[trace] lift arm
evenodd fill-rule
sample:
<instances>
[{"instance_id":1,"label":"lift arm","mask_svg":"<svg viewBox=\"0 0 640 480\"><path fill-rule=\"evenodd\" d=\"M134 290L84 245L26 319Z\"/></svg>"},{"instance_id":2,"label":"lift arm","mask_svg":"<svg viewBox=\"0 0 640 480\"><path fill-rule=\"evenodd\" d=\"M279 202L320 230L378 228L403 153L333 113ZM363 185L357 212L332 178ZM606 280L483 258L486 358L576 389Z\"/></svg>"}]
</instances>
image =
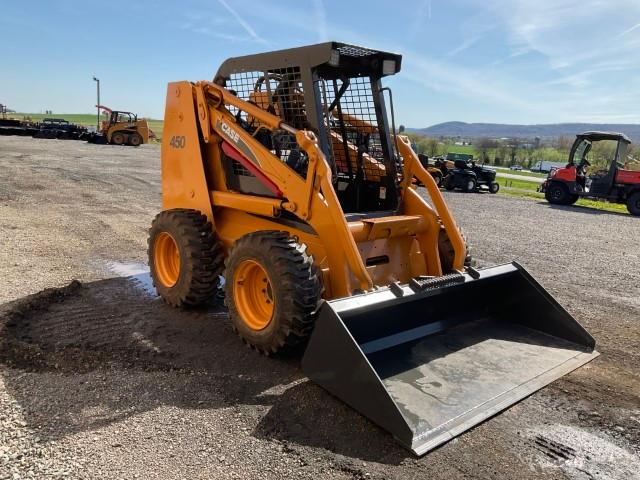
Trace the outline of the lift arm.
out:
<instances>
[{"instance_id":1,"label":"lift arm","mask_svg":"<svg viewBox=\"0 0 640 480\"><path fill-rule=\"evenodd\" d=\"M463 270L466 253L466 244L444 199L434 179L422 165L419 160L417 154L413 151L408 137L399 134L398 139L398 146L399 152L403 159L404 165L404 175L402 183L402 187L404 194L411 188L411 183L414 176L423 183L433 203L435 209L442 222L446 232L453 246L455 254L454 258L453 267L457 270Z\"/></svg>"},{"instance_id":2,"label":"lift arm","mask_svg":"<svg viewBox=\"0 0 640 480\"><path fill-rule=\"evenodd\" d=\"M311 132L294 129L275 116L257 106L239 99L224 88L209 82L198 82L194 87L198 121L202 132L202 140L206 143L223 141L227 143L247 159L283 193L282 208L291 212L310 225L322 239L325 245L331 270L332 286L335 295L349 295L353 293L351 274L356 278L356 288L364 291L371 290L374 285L361 257L354 239L345 220L343 212L333 187L331 169L324 155L319 149L315 135ZM233 115L227 110L227 106L236 107L259 121L261 125L271 130L284 130L294 135L300 148L307 153L309 160L305 179L269 151L250 134L238 125ZM246 208L246 195L230 193L227 197L237 195L237 209Z\"/></svg>"}]
</instances>

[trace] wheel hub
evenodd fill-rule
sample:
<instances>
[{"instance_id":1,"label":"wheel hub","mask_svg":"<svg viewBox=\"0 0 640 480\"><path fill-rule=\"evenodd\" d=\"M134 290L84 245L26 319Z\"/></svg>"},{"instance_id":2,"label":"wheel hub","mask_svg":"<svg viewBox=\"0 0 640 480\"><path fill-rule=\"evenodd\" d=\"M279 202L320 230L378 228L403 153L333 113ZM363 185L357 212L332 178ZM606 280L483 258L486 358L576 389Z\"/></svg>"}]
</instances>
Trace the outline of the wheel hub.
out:
<instances>
[{"instance_id":1,"label":"wheel hub","mask_svg":"<svg viewBox=\"0 0 640 480\"><path fill-rule=\"evenodd\" d=\"M154 248L154 255L155 271L160 282L167 287L173 287L177 282L180 275L180 271L181 263L179 250L175 240L168 232L161 232L156 238Z\"/></svg>"},{"instance_id":2,"label":"wheel hub","mask_svg":"<svg viewBox=\"0 0 640 480\"><path fill-rule=\"evenodd\" d=\"M233 282L234 302L239 314L248 327L254 330L262 330L268 326L273 316L275 304L273 291L270 279L264 267L254 260L247 259L242 261L237 267L234 275Z\"/></svg>"}]
</instances>

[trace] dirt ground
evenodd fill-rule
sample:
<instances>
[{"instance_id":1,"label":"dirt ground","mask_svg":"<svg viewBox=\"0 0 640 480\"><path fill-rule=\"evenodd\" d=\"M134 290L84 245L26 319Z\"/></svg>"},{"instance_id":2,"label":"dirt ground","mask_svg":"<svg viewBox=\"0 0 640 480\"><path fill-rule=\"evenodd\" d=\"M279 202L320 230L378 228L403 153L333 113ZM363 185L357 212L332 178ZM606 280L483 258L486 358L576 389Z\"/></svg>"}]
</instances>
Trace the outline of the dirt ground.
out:
<instances>
[{"instance_id":1,"label":"dirt ground","mask_svg":"<svg viewBox=\"0 0 640 480\"><path fill-rule=\"evenodd\" d=\"M224 309L214 300L207 308L184 312L168 308L145 289L146 230L160 206L159 147L147 145L137 148L90 145L79 142L0 137L0 271L4 280L0 302L0 479L29 478L181 479L202 478L328 478L332 479L483 478L640 479L640 220L631 216L578 208L554 207L540 201L481 194L445 194L481 266L518 260L584 325L597 341L601 357L420 459L398 446L389 435L303 377L298 358L267 359L244 347L229 327Z\"/></svg>"}]
</instances>

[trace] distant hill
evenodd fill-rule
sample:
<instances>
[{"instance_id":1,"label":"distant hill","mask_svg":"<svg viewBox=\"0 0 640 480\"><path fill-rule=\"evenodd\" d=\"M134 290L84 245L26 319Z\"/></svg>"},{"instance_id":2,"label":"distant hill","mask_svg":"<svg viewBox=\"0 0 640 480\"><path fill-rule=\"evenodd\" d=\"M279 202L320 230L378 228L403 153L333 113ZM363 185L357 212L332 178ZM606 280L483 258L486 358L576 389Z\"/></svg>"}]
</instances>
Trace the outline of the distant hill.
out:
<instances>
[{"instance_id":1,"label":"distant hill","mask_svg":"<svg viewBox=\"0 0 640 480\"><path fill-rule=\"evenodd\" d=\"M468 123L456 121L437 124L426 128L407 128L408 132L437 137L444 136L475 138L485 137L496 138L533 138L538 137L545 139L566 136L572 137L581 132L594 130L623 132L635 142L640 142L640 124L606 124L572 123L528 125L519 125L484 123Z\"/></svg>"}]
</instances>

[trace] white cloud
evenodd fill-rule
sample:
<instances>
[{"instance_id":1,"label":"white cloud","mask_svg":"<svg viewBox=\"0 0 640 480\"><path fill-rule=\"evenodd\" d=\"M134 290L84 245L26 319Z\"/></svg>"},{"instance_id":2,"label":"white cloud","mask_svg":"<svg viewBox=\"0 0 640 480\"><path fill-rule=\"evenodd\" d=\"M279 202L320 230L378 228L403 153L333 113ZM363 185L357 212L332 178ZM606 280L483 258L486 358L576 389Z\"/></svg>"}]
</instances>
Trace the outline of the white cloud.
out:
<instances>
[{"instance_id":1,"label":"white cloud","mask_svg":"<svg viewBox=\"0 0 640 480\"><path fill-rule=\"evenodd\" d=\"M240 25L250 36L252 38L259 43L265 44L269 43L265 39L258 35L256 32L243 17L224 0L218 0L218 3L224 7L235 19Z\"/></svg>"},{"instance_id":2,"label":"white cloud","mask_svg":"<svg viewBox=\"0 0 640 480\"><path fill-rule=\"evenodd\" d=\"M619 36L620 37L627 35L639 28L640 28L640 23L637 24L622 32Z\"/></svg>"},{"instance_id":3,"label":"white cloud","mask_svg":"<svg viewBox=\"0 0 640 480\"><path fill-rule=\"evenodd\" d=\"M315 14L316 20L316 26L318 38L322 42L329 40L328 35L327 28L326 13L324 4L323 0L313 0Z\"/></svg>"},{"instance_id":4,"label":"white cloud","mask_svg":"<svg viewBox=\"0 0 640 480\"><path fill-rule=\"evenodd\" d=\"M414 9L409 9L412 18L410 24L409 33L411 37L415 36L423 30L424 25L426 21L431 21L432 17L432 5L431 0L424 0Z\"/></svg>"},{"instance_id":5,"label":"white cloud","mask_svg":"<svg viewBox=\"0 0 640 480\"><path fill-rule=\"evenodd\" d=\"M490 63L492 67L499 65L514 59L528 54L534 52L528 47L520 47L512 50L506 57L500 58Z\"/></svg>"},{"instance_id":6,"label":"white cloud","mask_svg":"<svg viewBox=\"0 0 640 480\"><path fill-rule=\"evenodd\" d=\"M524 97L511 93L508 85L495 78L488 79L486 75L482 75L473 69L447 62L427 57L418 53L405 50L402 75L409 79L433 90L452 93L459 97L466 98L478 102L489 104L496 103L513 108L524 109L528 110L533 109L535 105L528 102Z\"/></svg>"},{"instance_id":7,"label":"white cloud","mask_svg":"<svg viewBox=\"0 0 640 480\"><path fill-rule=\"evenodd\" d=\"M466 50L476 44L480 40L482 39L484 35L475 35L470 37L469 37L464 40L456 47L445 54L446 57L451 57L461 52Z\"/></svg>"},{"instance_id":8,"label":"white cloud","mask_svg":"<svg viewBox=\"0 0 640 480\"><path fill-rule=\"evenodd\" d=\"M278 2L256 2L249 0L237 0L230 11L225 0L218 0L243 29L225 30L231 41L240 41L245 31L254 42L257 34L248 23L270 25L271 42L282 47L313 43L315 39L326 40L329 34L334 39L404 53L402 77L419 86L407 89L406 95L414 95L415 100L404 105L401 114L409 121L424 123L428 93L440 92L456 104L467 103L470 109L432 114L463 118L471 114L480 119L485 115L500 121L495 115L506 115L524 123L607 119L611 121L640 121L640 94L635 94L640 68L638 50L640 39L628 27L620 39L620 16L640 19L640 0L618 0L615 6L603 0L539 0L536 4L526 0L465 0L464 9L470 13L456 22L464 36L461 43L451 50L438 55L425 53L413 46L413 40L384 30L358 29L345 19L333 18L327 23L326 0L311 0L306 9L299 5L283 5ZM467 64L452 57L472 47L478 58ZM420 4L420 14L409 23L410 31L413 21L426 23L430 4L428 0ZM490 57L496 52L502 56L495 60Z\"/></svg>"},{"instance_id":9,"label":"white cloud","mask_svg":"<svg viewBox=\"0 0 640 480\"><path fill-rule=\"evenodd\" d=\"M569 68L588 59L603 59L619 55L636 53L633 49L632 41L626 42L619 39L619 19L625 17L640 18L640 3L636 0L619 0L612 2L597 0L551 0L533 2L529 0L478 0L478 8L487 9L502 22L510 39L517 48L525 47L543 54L547 58L551 68L558 69Z\"/></svg>"}]
</instances>

